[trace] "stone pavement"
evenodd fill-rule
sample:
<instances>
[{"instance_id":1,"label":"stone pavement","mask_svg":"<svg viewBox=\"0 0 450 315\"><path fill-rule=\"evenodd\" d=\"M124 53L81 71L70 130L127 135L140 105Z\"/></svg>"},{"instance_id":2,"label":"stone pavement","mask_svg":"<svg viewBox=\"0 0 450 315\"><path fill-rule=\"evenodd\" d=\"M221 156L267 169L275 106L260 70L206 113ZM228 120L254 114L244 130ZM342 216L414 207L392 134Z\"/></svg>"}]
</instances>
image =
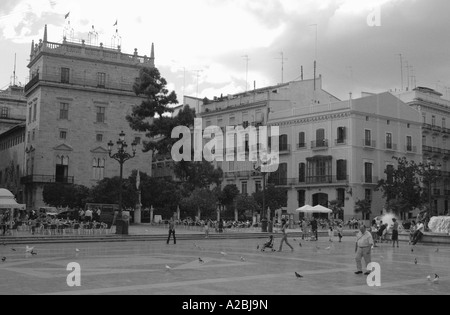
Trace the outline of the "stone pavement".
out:
<instances>
[{"instance_id":1,"label":"stone pavement","mask_svg":"<svg viewBox=\"0 0 450 315\"><path fill-rule=\"evenodd\" d=\"M405 243L398 249L385 244L374 250L373 261L380 263L382 287L372 289L366 285L366 277L354 275L355 268L354 253L354 238L347 237L343 243L313 242L303 242L302 247L290 237L289 242L296 248L292 253L285 244L283 252L261 252L255 247L265 241L260 239L179 241L176 245L166 245L164 241L112 243L52 244L35 244L36 257L25 253L25 246L0 246L0 256L8 259L0 264L0 294L23 294L114 295L118 294L139 295L314 295L318 294L333 295L341 294L346 295L414 294L435 295L450 295L450 247L439 247L438 253L436 246L417 246L413 254ZM69 288L66 282L68 274L67 265L72 262L80 263L81 269L81 287ZM436 273L440 276L440 283L428 282L427 277ZM296 279L294 272L300 273L304 279ZM205 263L199 263L200 257Z\"/></svg>"}]
</instances>

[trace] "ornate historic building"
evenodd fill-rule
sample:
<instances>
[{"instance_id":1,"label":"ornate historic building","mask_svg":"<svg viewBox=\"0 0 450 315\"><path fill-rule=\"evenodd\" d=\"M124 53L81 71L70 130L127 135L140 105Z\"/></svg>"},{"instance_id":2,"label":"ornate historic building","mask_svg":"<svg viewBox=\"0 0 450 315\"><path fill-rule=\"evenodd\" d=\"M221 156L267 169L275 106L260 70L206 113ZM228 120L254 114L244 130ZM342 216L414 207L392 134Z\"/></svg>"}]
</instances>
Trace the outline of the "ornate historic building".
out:
<instances>
[{"instance_id":1,"label":"ornate historic building","mask_svg":"<svg viewBox=\"0 0 450 315\"><path fill-rule=\"evenodd\" d=\"M141 103L142 99L136 96L132 88L141 68L155 66L154 50L152 45L151 57L140 56L136 49L134 54L123 53L120 46L109 48L103 45L87 45L84 40L80 42L70 41L65 38L62 43L49 42L46 26L43 39L36 44L32 43L29 67L31 81L24 87L27 103L24 175L21 182L24 186L25 200L29 208L35 208L43 205L42 192L44 184L53 182L78 184L90 187L106 177L119 176L119 164L108 156L107 143L117 140L120 132L124 130L128 144L135 140L138 144L137 157L124 164L124 177L128 177L132 170L138 169L144 172L151 173L151 153L143 154L140 149L141 140L145 135L131 130L125 118L130 112L133 106Z\"/></svg>"}]
</instances>

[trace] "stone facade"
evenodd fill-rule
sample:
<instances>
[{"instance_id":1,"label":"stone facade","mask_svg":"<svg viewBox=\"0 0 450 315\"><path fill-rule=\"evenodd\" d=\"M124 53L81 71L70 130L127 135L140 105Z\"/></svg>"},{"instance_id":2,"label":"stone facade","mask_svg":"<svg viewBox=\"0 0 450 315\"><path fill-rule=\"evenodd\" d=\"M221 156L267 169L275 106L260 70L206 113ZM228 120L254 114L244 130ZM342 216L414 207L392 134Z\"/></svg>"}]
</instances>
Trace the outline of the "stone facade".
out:
<instances>
[{"instance_id":1,"label":"stone facade","mask_svg":"<svg viewBox=\"0 0 450 315\"><path fill-rule=\"evenodd\" d=\"M29 67L31 80L24 88L28 107L26 124L27 128L25 166L25 174L21 182L25 185L25 200L29 208L36 208L43 205L42 192L44 184L50 182L72 183L91 187L103 178L119 176L119 163L109 158L107 143L112 140L115 144L121 131L125 131L127 144L131 144L135 139L139 143L136 157L124 164L124 178L128 177L132 171L138 169L149 174L151 170L151 153L143 153L141 149L145 134L133 131L125 119L126 115L131 113L132 107L141 103L142 99L134 94L132 87L142 67L154 67L154 54L153 47L151 57L137 55L137 49L133 55L123 54L119 47L115 49L107 49L101 44L97 47L65 41L60 44L47 42L47 31L45 31L44 40L32 47Z\"/></svg>"},{"instance_id":2,"label":"stone facade","mask_svg":"<svg viewBox=\"0 0 450 315\"><path fill-rule=\"evenodd\" d=\"M0 134L21 123L25 121L26 115L26 99L24 95L23 87L17 86L10 86L6 91L0 91Z\"/></svg>"}]
</instances>

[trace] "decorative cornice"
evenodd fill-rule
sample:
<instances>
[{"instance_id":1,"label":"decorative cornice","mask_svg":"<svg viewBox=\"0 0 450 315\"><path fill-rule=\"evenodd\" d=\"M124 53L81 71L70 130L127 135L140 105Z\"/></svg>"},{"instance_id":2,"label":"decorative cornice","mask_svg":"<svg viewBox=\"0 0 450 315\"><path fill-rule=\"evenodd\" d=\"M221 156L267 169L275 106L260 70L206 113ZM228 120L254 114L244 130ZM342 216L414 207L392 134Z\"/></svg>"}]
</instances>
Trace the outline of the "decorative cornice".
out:
<instances>
[{"instance_id":1,"label":"decorative cornice","mask_svg":"<svg viewBox=\"0 0 450 315\"><path fill-rule=\"evenodd\" d=\"M270 123L267 125L272 126L282 126L297 125L306 124L314 122L325 121L336 119L338 119L347 118L351 116L351 112L346 112L321 115L316 116L290 120L286 121L276 122Z\"/></svg>"}]
</instances>

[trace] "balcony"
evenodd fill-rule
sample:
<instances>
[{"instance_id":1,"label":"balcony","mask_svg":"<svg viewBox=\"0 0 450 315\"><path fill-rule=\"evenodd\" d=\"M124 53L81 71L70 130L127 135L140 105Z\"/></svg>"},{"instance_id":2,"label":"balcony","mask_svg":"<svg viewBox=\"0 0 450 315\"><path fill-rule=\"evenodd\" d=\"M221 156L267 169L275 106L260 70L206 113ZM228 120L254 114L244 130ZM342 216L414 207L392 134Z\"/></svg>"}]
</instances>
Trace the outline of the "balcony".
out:
<instances>
[{"instance_id":1,"label":"balcony","mask_svg":"<svg viewBox=\"0 0 450 315\"><path fill-rule=\"evenodd\" d=\"M315 151L322 150L327 150L329 148L329 144L328 140L324 139L323 140L313 141L311 143L311 149Z\"/></svg>"},{"instance_id":2,"label":"balcony","mask_svg":"<svg viewBox=\"0 0 450 315\"><path fill-rule=\"evenodd\" d=\"M378 177L370 176L363 176L361 181L362 181L363 184L370 184L377 185L379 181L379 178Z\"/></svg>"},{"instance_id":3,"label":"balcony","mask_svg":"<svg viewBox=\"0 0 450 315\"><path fill-rule=\"evenodd\" d=\"M47 175L30 175L21 178L21 184L24 185L32 184L51 183L73 184L74 184L74 177L63 177Z\"/></svg>"},{"instance_id":4,"label":"balcony","mask_svg":"<svg viewBox=\"0 0 450 315\"><path fill-rule=\"evenodd\" d=\"M306 180L306 184L311 185L331 184L348 183L349 181L349 177L347 176L323 175L325 176L315 176L307 177Z\"/></svg>"},{"instance_id":5,"label":"balcony","mask_svg":"<svg viewBox=\"0 0 450 315\"><path fill-rule=\"evenodd\" d=\"M413 154L417 153L417 147L415 146L405 146L405 150L407 154Z\"/></svg>"},{"instance_id":6,"label":"balcony","mask_svg":"<svg viewBox=\"0 0 450 315\"><path fill-rule=\"evenodd\" d=\"M385 143L384 146L385 151L397 151L398 146L396 145L398 144L389 143Z\"/></svg>"},{"instance_id":7,"label":"balcony","mask_svg":"<svg viewBox=\"0 0 450 315\"><path fill-rule=\"evenodd\" d=\"M291 145L280 145L279 150L279 154L282 155L290 154L291 152Z\"/></svg>"},{"instance_id":8,"label":"balcony","mask_svg":"<svg viewBox=\"0 0 450 315\"><path fill-rule=\"evenodd\" d=\"M364 139L362 140L363 146L366 149L375 149L376 147L376 141L372 141L367 139Z\"/></svg>"},{"instance_id":9,"label":"balcony","mask_svg":"<svg viewBox=\"0 0 450 315\"><path fill-rule=\"evenodd\" d=\"M439 126L434 125L433 127L432 125L432 130L434 135L438 135L442 132L442 128Z\"/></svg>"},{"instance_id":10,"label":"balcony","mask_svg":"<svg viewBox=\"0 0 450 315\"><path fill-rule=\"evenodd\" d=\"M35 85L39 82L39 75L37 75L33 77L26 85L24 89L25 94L26 93Z\"/></svg>"},{"instance_id":11,"label":"balcony","mask_svg":"<svg viewBox=\"0 0 450 315\"><path fill-rule=\"evenodd\" d=\"M422 149L424 153L431 153L433 152L433 148L430 146L428 146L424 145Z\"/></svg>"},{"instance_id":12,"label":"balcony","mask_svg":"<svg viewBox=\"0 0 450 315\"><path fill-rule=\"evenodd\" d=\"M269 176L268 183L276 186L282 186L284 187L289 186L293 186L297 184L298 184L299 180L298 179L290 178L270 178Z\"/></svg>"}]
</instances>

